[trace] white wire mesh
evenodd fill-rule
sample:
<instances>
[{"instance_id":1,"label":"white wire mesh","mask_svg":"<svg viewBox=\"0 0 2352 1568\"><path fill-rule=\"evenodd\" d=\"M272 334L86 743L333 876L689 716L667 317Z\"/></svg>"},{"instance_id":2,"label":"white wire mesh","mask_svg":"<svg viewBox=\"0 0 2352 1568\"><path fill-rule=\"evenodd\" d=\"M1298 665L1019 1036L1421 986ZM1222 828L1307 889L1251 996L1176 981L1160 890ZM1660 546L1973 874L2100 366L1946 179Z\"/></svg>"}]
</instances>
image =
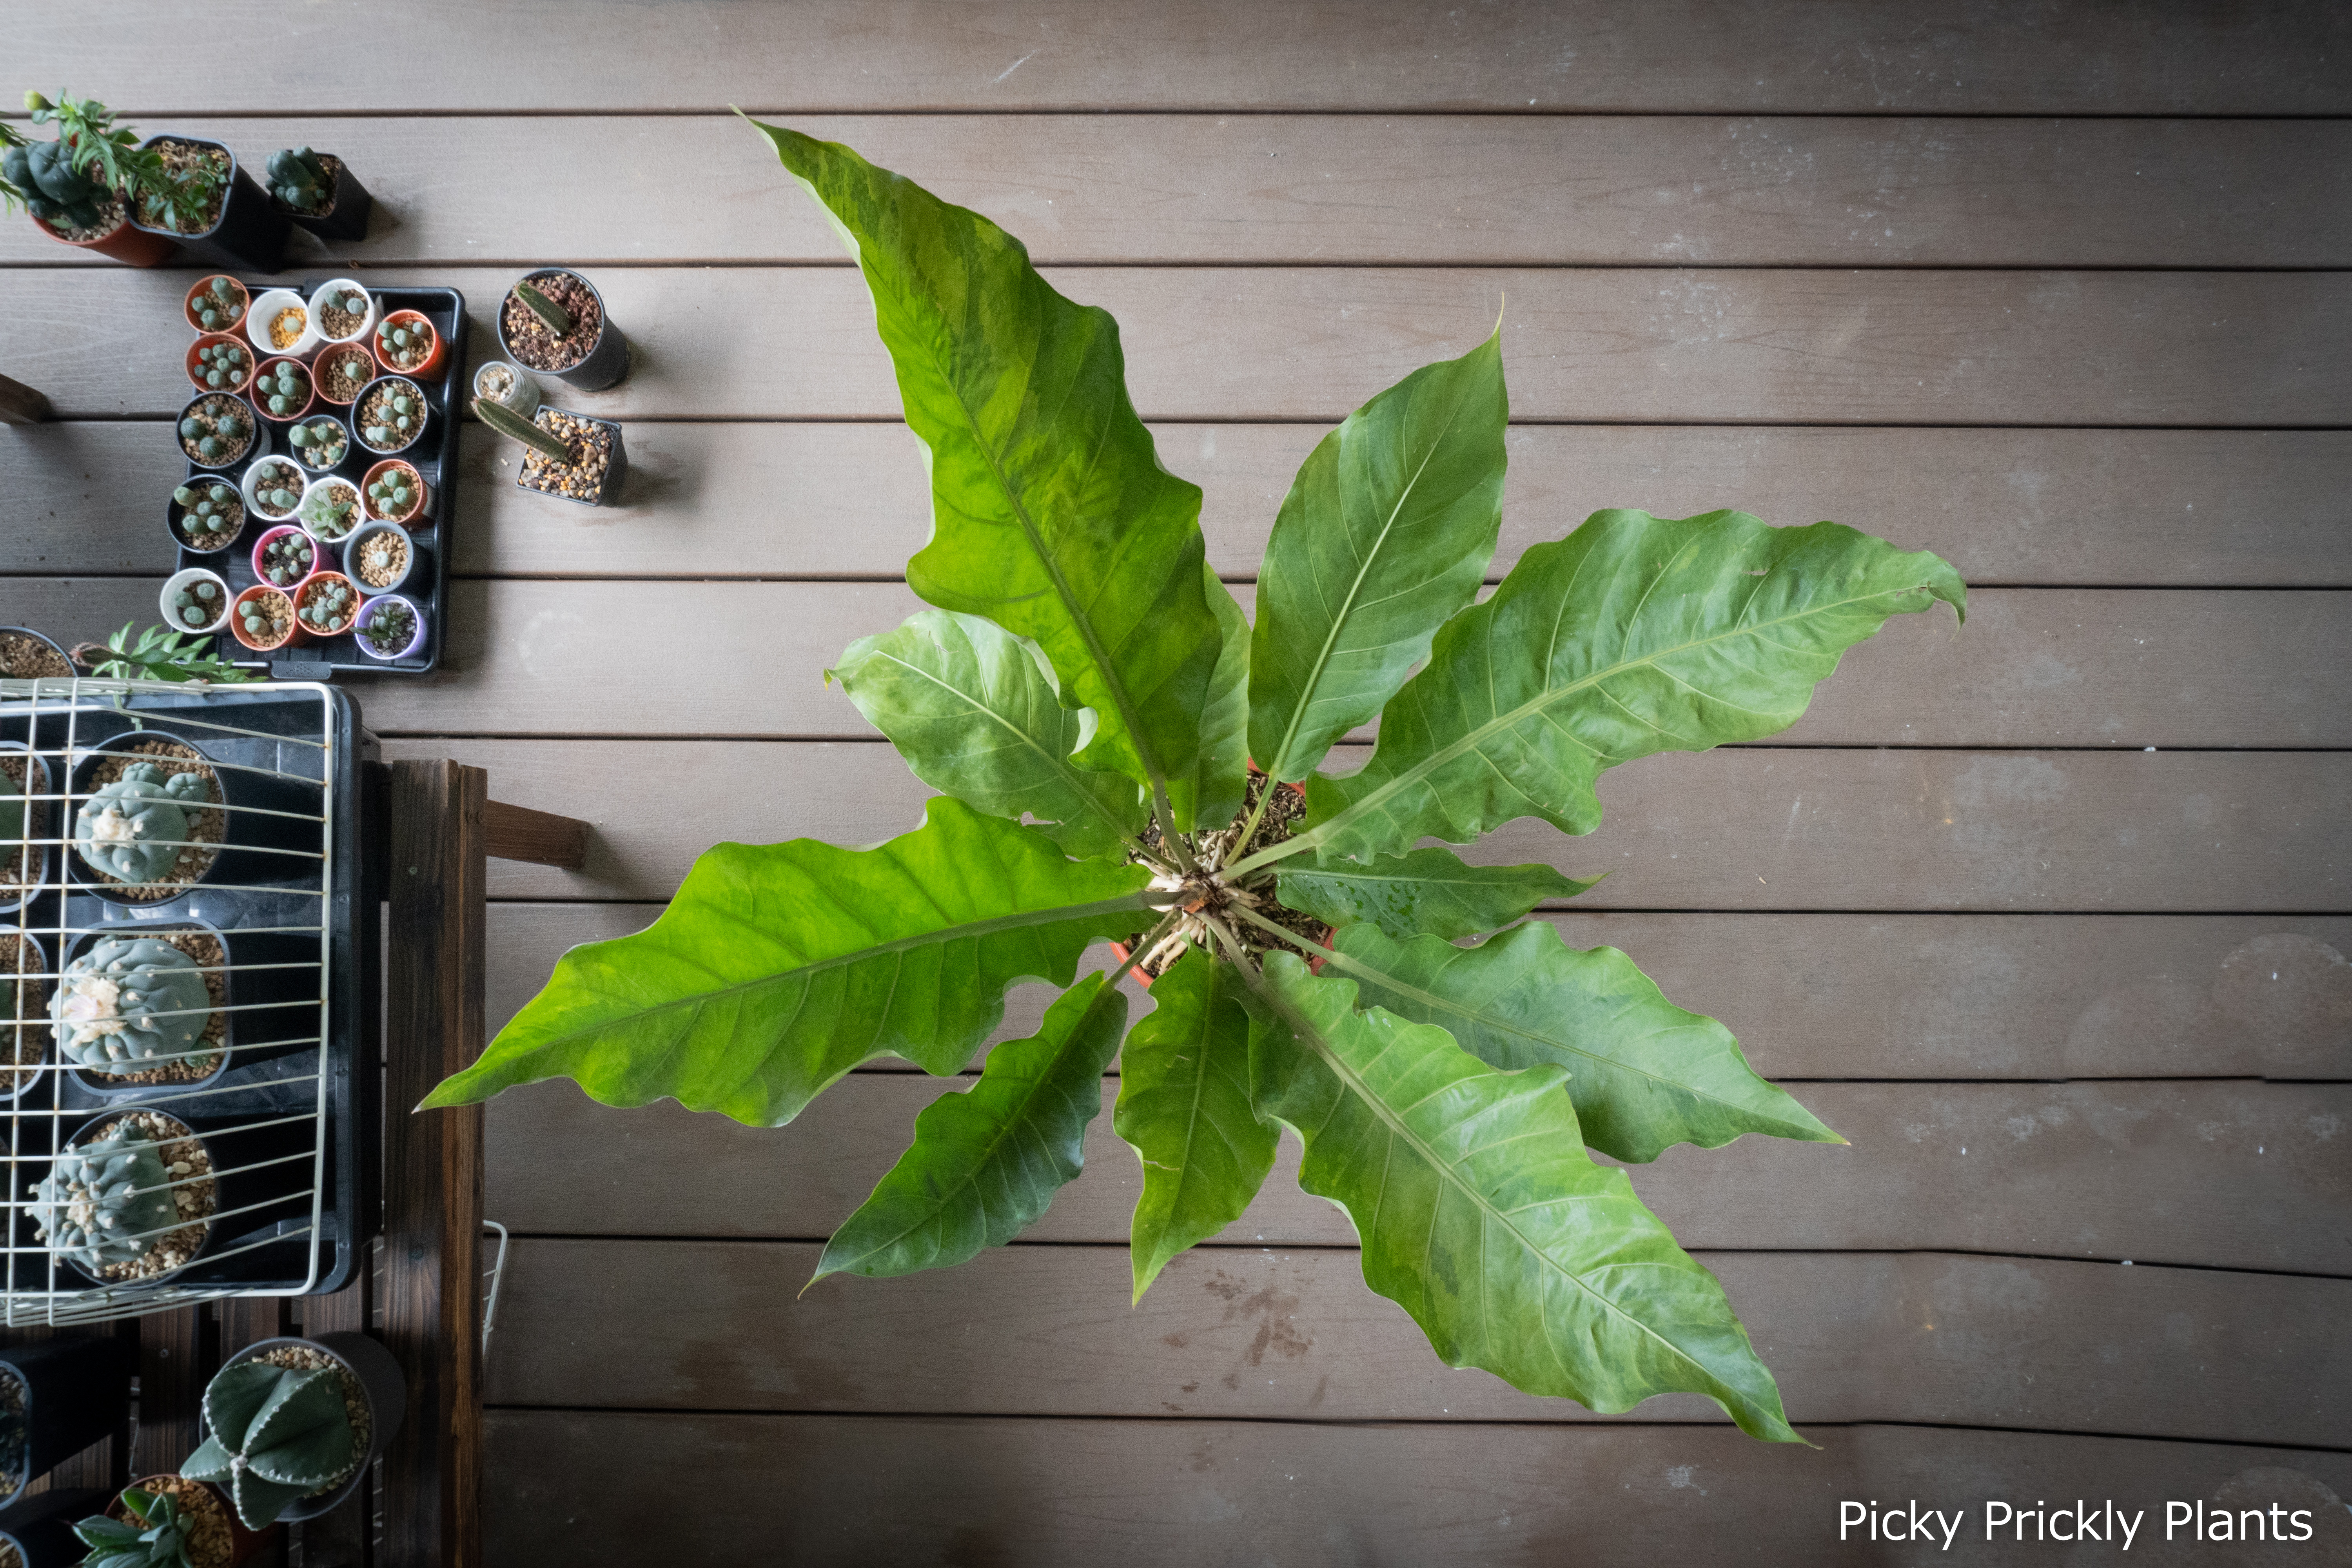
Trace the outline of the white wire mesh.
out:
<instances>
[{"instance_id":1,"label":"white wire mesh","mask_svg":"<svg viewBox=\"0 0 2352 1568\"><path fill-rule=\"evenodd\" d=\"M63 1324L127 1317L226 1297L304 1294L322 1285L337 1228L330 1191L331 1042L338 1013L336 912L351 904L338 860L338 780L350 776L331 688L310 683L214 687L89 679L0 679L0 762L23 773L22 834L0 840L0 864L19 868L15 885L0 886L0 938L14 937L18 966L11 1005L0 1020L0 1115L6 1140L5 1247L0 1253L0 1322ZM218 963L196 963L207 987L207 1022L185 1051L138 1058L135 1079L68 1059L50 1006L77 960L105 938L176 937L183 951L217 949ZM154 1115L194 1139L194 1152L173 1133L163 1188L176 1194L171 1223L105 1233L109 1242L150 1242L137 1259L94 1268L59 1255L43 1227L61 1208L37 1195L60 1151L89 1145L127 1117ZM77 819L107 758L161 741L193 750L207 775L215 817L190 810L187 839L157 840L199 850L173 869L194 879L162 888L118 883L75 850ZM195 1009L161 1009L149 1017L183 1016ZM84 980L78 1002L100 994Z\"/></svg>"}]
</instances>

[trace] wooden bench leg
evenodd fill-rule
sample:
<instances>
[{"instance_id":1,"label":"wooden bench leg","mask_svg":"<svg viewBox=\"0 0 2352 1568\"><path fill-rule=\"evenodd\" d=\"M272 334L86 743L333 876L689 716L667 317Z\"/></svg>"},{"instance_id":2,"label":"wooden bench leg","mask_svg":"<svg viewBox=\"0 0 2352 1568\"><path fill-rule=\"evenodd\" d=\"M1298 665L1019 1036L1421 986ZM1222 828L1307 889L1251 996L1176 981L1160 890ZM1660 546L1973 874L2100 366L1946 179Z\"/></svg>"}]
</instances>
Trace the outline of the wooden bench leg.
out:
<instances>
[{"instance_id":1,"label":"wooden bench leg","mask_svg":"<svg viewBox=\"0 0 2352 1568\"><path fill-rule=\"evenodd\" d=\"M486 811L487 854L491 858L548 865L578 871L584 864L589 825L582 820L489 800Z\"/></svg>"},{"instance_id":2,"label":"wooden bench leg","mask_svg":"<svg viewBox=\"0 0 2352 1568\"><path fill-rule=\"evenodd\" d=\"M51 406L44 395L4 375L0 375L0 424L28 425L47 421L51 415Z\"/></svg>"}]
</instances>

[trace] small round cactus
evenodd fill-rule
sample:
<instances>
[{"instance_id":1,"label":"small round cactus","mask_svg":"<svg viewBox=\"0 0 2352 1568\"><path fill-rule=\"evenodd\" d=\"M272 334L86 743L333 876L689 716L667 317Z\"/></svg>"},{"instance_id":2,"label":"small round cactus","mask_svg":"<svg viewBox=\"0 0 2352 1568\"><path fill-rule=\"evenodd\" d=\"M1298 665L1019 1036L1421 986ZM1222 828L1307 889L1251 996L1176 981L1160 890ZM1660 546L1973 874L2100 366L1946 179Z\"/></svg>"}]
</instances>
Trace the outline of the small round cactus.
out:
<instances>
[{"instance_id":1,"label":"small round cactus","mask_svg":"<svg viewBox=\"0 0 2352 1568\"><path fill-rule=\"evenodd\" d=\"M172 1195L174 1173L166 1168L154 1143L136 1123L121 1123L98 1142L62 1151L52 1163L49 1174L34 1185L36 1234L55 1256L69 1260L94 1273L107 1267L138 1262L178 1221L178 1208Z\"/></svg>"},{"instance_id":2,"label":"small round cactus","mask_svg":"<svg viewBox=\"0 0 2352 1568\"><path fill-rule=\"evenodd\" d=\"M211 789L202 773L188 772L167 776L154 764L142 762L127 768L121 778L99 789L78 811L74 835L79 854L93 869L124 882L142 885L158 880L172 871L189 838L188 806L210 804Z\"/></svg>"},{"instance_id":3,"label":"small round cactus","mask_svg":"<svg viewBox=\"0 0 2352 1568\"><path fill-rule=\"evenodd\" d=\"M156 938L102 939L68 964L50 1002L50 1015L63 1058L85 1068L112 1077L146 1070L188 1055L205 1030L213 1007L202 969L180 948Z\"/></svg>"},{"instance_id":4,"label":"small round cactus","mask_svg":"<svg viewBox=\"0 0 2352 1568\"><path fill-rule=\"evenodd\" d=\"M328 210L333 179L318 156L307 146L297 149L282 149L271 154L266 165L272 194L287 205L307 214L322 214Z\"/></svg>"}]
</instances>

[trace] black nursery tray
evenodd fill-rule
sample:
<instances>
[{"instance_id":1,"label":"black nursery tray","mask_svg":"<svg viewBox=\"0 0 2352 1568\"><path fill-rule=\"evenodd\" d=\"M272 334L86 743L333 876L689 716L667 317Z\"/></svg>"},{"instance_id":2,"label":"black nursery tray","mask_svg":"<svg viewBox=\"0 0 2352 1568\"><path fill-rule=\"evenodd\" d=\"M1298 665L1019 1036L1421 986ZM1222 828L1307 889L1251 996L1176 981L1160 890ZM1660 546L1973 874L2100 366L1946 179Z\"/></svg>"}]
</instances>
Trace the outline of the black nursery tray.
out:
<instances>
[{"instance_id":1,"label":"black nursery tray","mask_svg":"<svg viewBox=\"0 0 2352 1568\"><path fill-rule=\"evenodd\" d=\"M422 383L432 414L426 436L399 456L417 468L432 491L431 527L411 530L429 557L430 583L411 584L401 592L423 606L427 623L425 641L415 654L399 660L377 660L361 653L352 633L261 657L254 655L225 629L215 635L219 652L245 667L268 669L275 680L330 679L339 673L426 674L437 668L446 638L458 426L467 384L465 303L461 290L448 288L371 288L383 313L409 309L425 316L448 345L443 373L436 383ZM271 523L257 516L248 520L236 542L221 552L202 554L180 545L174 570L203 567L226 578L232 598L258 581L251 566L252 544ZM379 458L353 437L349 454L331 474L356 483ZM230 469L215 471L187 465L189 478L214 477L236 484L257 455ZM275 450L283 455L285 425L268 420ZM320 277L296 285L306 300L328 278Z\"/></svg>"},{"instance_id":2,"label":"black nursery tray","mask_svg":"<svg viewBox=\"0 0 2352 1568\"><path fill-rule=\"evenodd\" d=\"M360 1132L373 1088L357 1072L370 923L362 921L359 765L364 738L352 698L326 685L113 693L117 688L85 681L72 699L55 682L13 682L0 698L0 741L30 747L48 767L46 867L30 899L0 904L0 930L37 942L51 976L90 942L194 925L212 927L226 952L227 1061L207 1080L101 1093L67 1068L53 1039L37 1075L0 1103L13 1182L4 1288L11 1321L64 1321L145 1310L139 1302L249 1290L324 1294L347 1282L367 1240ZM223 1176L215 1233L188 1266L157 1281L104 1286L50 1258L36 1237L27 1192L60 1145L95 1118L144 1109L173 1115L205 1138L225 1170L252 1168L235 1187ZM212 764L226 796L227 841L212 873L176 896L142 904L104 895L70 845L87 780L79 760L145 732L189 743Z\"/></svg>"}]
</instances>

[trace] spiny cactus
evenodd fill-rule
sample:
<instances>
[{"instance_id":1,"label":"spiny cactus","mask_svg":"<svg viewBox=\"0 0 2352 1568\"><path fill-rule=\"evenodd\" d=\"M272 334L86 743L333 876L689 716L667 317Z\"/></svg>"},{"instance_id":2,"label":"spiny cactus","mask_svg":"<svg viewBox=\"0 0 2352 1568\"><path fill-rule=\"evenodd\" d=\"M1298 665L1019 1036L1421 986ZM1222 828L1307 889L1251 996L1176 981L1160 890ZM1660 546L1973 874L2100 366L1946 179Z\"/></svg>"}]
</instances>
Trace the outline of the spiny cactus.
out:
<instances>
[{"instance_id":1,"label":"spiny cactus","mask_svg":"<svg viewBox=\"0 0 2352 1568\"><path fill-rule=\"evenodd\" d=\"M552 461L568 465L572 459L572 450L566 443L502 404L476 396L471 405L478 417L496 432L530 447Z\"/></svg>"},{"instance_id":2,"label":"spiny cactus","mask_svg":"<svg viewBox=\"0 0 2352 1568\"><path fill-rule=\"evenodd\" d=\"M348 534L358 521L359 493L346 483L315 485L303 500L300 510L301 522L319 539L329 542L339 541Z\"/></svg>"},{"instance_id":3,"label":"spiny cactus","mask_svg":"<svg viewBox=\"0 0 2352 1568\"><path fill-rule=\"evenodd\" d=\"M563 308L527 281L517 283L514 291L517 298L551 331L560 337L570 334L573 325L572 319Z\"/></svg>"},{"instance_id":4,"label":"spiny cactus","mask_svg":"<svg viewBox=\"0 0 2352 1568\"><path fill-rule=\"evenodd\" d=\"M279 587L290 586L310 574L315 563L315 547L310 539L299 532L282 534L264 543L259 563L261 575L269 583Z\"/></svg>"},{"instance_id":5,"label":"spiny cactus","mask_svg":"<svg viewBox=\"0 0 2352 1568\"><path fill-rule=\"evenodd\" d=\"M358 606L355 590L341 580L325 580L306 592L298 606L297 616L313 631L329 636L344 630Z\"/></svg>"},{"instance_id":6,"label":"spiny cactus","mask_svg":"<svg viewBox=\"0 0 2352 1568\"><path fill-rule=\"evenodd\" d=\"M124 1522L100 1513L82 1520L74 1526L75 1535L89 1551L80 1568L195 1568L191 1545L192 1519L173 1497L131 1488L120 1494L135 1522Z\"/></svg>"},{"instance_id":7,"label":"spiny cactus","mask_svg":"<svg viewBox=\"0 0 2352 1568\"><path fill-rule=\"evenodd\" d=\"M211 279L191 303L198 325L206 331L227 330L241 314L242 307L239 302L240 285L227 276L216 276Z\"/></svg>"},{"instance_id":8,"label":"spiny cactus","mask_svg":"<svg viewBox=\"0 0 2352 1568\"><path fill-rule=\"evenodd\" d=\"M315 470L331 469L340 463L348 450L349 439L340 424L329 419L320 419L293 426L287 437L299 460Z\"/></svg>"},{"instance_id":9,"label":"spiny cactus","mask_svg":"<svg viewBox=\"0 0 2352 1568\"><path fill-rule=\"evenodd\" d=\"M121 778L101 787L79 807L75 832L78 850L88 865L121 881L135 884L152 883L169 873L189 839L186 806L210 803L210 787L201 773L188 772L167 776L154 763L140 763L128 767Z\"/></svg>"},{"instance_id":10,"label":"spiny cactus","mask_svg":"<svg viewBox=\"0 0 2352 1568\"><path fill-rule=\"evenodd\" d=\"M326 1491L348 1478L361 1458L358 1436L343 1396L342 1373L332 1368L285 1368L256 1360L225 1366L208 1384L203 1402L209 1436L181 1467L182 1476L227 1487L239 1519L251 1530L265 1530L301 1499Z\"/></svg>"},{"instance_id":11,"label":"spiny cactus","mask_svg":"<svg viewBox=\"0 0 2352 1568\"><path fill-rule=\"evenodd\" d=\"M428 323L412 318L380 324L375 337L378 353L386 363L404 370L415 370L430 356L436 341L434 331Z\"/></svg>"},{"instance_id":12,"label":"spiny cactus","mask_svg":"<svg viewBox=\"0 0 2352 1568\"><path fill-rule=\"evenodd\" d=\"M271 154L266 163L272 194L288 205L309 214L323 214L328 208L333 178L320 159L308 146L296 149L281 149Z\"/></svg>"},{"instance_id":13,"label":"spiny cactus","mask_svg":"<svg viewBox=\"0 0 2352 1568\"><path fill-rule=\"evenodd\" d=\"M182 510L180 530L195 549L213 549L223 543L243 510L236 490L218 481L203 481L175 488L173 498Z\"/></svg>"},{"instance_id":14,"label":"spiny cactus","mask_svg":"<svg viewBox=\"0 0 2352 1568\"><path fill-rule=\"evenodd\" d=\"M104 219L110 192L101 182L75 168L64 141L58 140L9 147L0 158L0 173L10 185L23 193L26 206L33 216L58 227L78 230L97 229Z\"/></svg>"},{"instance_id":15,"label":"spiny cactus","mask_svg":"<svg viewBox=\"0 0 2352 1568\"><path fill-rule=\"evenodd\" d=\"M281 360L276 363L255 388L255 395L263 399L268 412L280 417L290 417L298 414L310 400L311 392L308 374L293 362Z\"/></svg>"},{"instance_id":16,"label":"spiny cactus","mask_svg":"<svg viewBox=\"0 0 2352 1568\"><path fill-rule=\"evenodd\" d=\"M377 515L395 521L404 517L416 500L414 476L406 469L394 468L385 471L368 483L367 497Z\"/></svg>"},{"instance_id":17,"label":"spiny cactus","mask_svg":"<svg viewBox=\"0 0 2352 1568\"><path fill-rule=\"evenodd\" d=\"M101 940L68 963L50 1001L50 1015L64 1059L110 1076L142 1071L187 1054L205 1029L212 1006L204 973L196 963L179 948L155 938L112 938Z\"/></svg>"},{"instance_id":18,"label":"spiny cactus","mask_svg":"<svg viewBox=\"0 0 2352 1568\"><path fill-rule=\"evenodd\" d=\"M281 518L295 510L302 497L304 482L298 468L275 458L265 460L260 477L255 482L255 498L258 505L269 514Z\"/></svg>"},{"instance_id":19,"label":"spiny cactus","mask_svg":"<svg viewBox=\"0 0 2352 1568\"><path fill-rule=\"evenodd\" d=\"M204 383L208 388L232 391L240 384L251 363L249 356L242 347L233 342L224 342L198 347L196 355Z\"/></svg>"},{"instance_id":20,"label":"spiny cactus","mask_svg":"<svg viewBox=\"0 0 2352 1568\"><path fill-rule=\"evenodd\" d=\"M194 445L199 461L208 463L226 462L251 438L251 420L242 411L242 405L228 397L206 397L184 414L177 428L184 442Z\"/></svg>"},{"instance_id":21,"label":"spiny cactus","mask_svg":"<svg viewBox=\"0 0 2352 1568\"><path fill-rule=\"evenodd\" d=\"M52 1162L49 1173L33 1187L36 1235L53 1255L95 1273L105 1268L139 1261L178 1221L178 1207L172 1195L173 1173L165 1167L157 1146L141 1127L126 1121L98 1142L65 1150Z\"/></svg>"}]
</instances>

